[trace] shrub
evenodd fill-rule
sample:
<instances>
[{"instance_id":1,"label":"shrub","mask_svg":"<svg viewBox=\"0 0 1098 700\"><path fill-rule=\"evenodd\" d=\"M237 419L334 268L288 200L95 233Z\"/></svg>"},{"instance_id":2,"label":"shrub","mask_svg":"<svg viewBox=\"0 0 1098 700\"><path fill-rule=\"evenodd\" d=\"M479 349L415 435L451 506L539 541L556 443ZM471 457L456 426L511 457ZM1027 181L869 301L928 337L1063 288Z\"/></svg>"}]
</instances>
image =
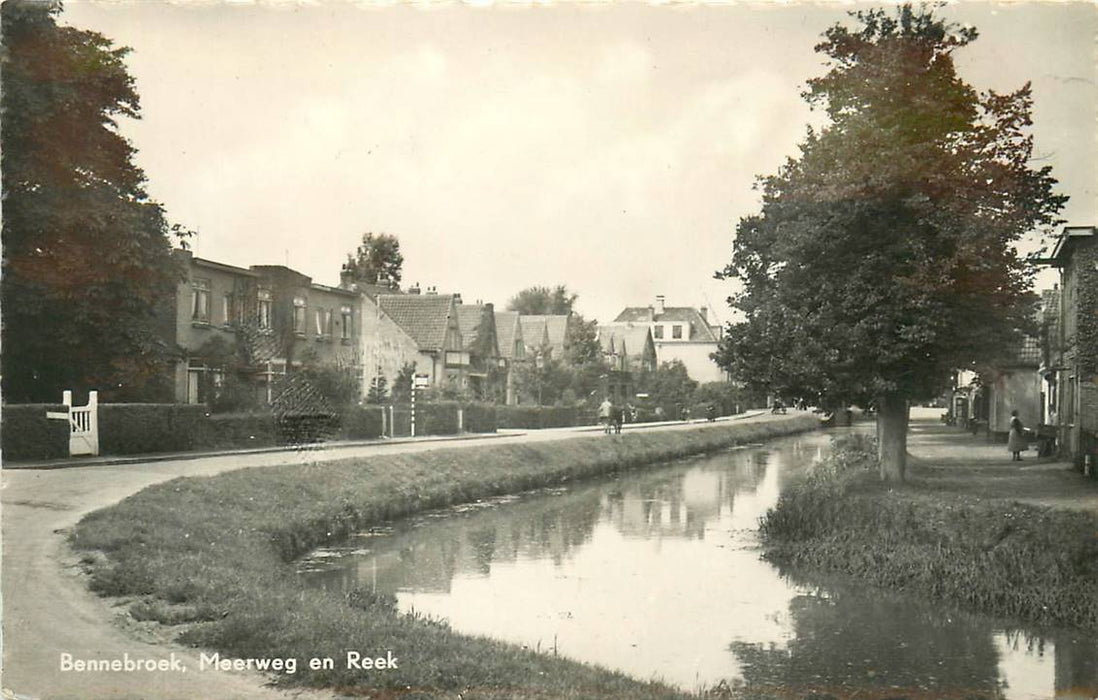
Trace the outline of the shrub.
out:
<instances>
[{"instance_id":1,"label":"shrub","mask_svg":"<svg viewBox=\"0 0 1098 700\"><path fill-rule=\"evenodd\" d=\"M201 430L201 424L205 419L206 406L202 405L178 404L100 404L99 409L99 430L100 450L101 454L132 454L193 450Z\"/></svg>"},{"instance_id":2,"label":"shrub","mask_svg":"<svg viewBox=\"0 0 1098 700\"><path fill-rule=\"evenodd\" d=\"M67 420L46 419L46 411L64 411L67 407L57 404L22 404L2 406L2 427L0 427L0 450L5 461L54 459L68 456L70 430Z\"/></svg>"}]
</instances>

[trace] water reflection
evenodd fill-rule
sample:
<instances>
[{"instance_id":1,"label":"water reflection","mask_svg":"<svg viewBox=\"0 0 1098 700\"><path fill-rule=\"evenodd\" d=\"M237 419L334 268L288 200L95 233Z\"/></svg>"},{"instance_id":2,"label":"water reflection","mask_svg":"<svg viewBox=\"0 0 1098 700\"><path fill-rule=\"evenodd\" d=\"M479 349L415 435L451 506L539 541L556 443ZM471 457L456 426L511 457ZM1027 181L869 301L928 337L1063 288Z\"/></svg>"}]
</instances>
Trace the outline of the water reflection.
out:
<instances>
[{"instance_id":1,"label":"water reflection","mask_svg":"<svg viewBox=\"0 0 1098 700\"><path fill-rule=\"evenodd\" d=\"M1051 697L1054 689L1065 696L1098 696L1098 653L1093 636L1049 632L1042 637L1006 631L996 622L833 582L825 584L781 572L760 559L756 536L757 518L775 502L783 485L826 450L827 436L816 434L597 481L424 515L355 537L344 549L322 551L303 563L303 574L314 585L341 592L362 586L396 594L401 607L448 619L456 630L492 636L623 670L641 678L659 677L690 690L728 681L798 699L809 694L868 697Z\"/></svg>"}]
</instances>

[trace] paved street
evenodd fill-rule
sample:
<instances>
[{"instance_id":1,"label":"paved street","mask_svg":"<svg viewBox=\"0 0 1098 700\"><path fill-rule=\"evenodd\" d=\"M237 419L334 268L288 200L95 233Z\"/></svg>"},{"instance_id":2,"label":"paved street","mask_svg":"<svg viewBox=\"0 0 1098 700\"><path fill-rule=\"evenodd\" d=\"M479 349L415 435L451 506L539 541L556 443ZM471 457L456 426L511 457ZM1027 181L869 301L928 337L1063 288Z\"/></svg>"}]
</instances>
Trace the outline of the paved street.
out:
<instances>
[{"instance_id":1,"label":"paved street","mask_svg":"<svg viewBox=\"0 0 1098 700\"><path fill-rule=\"evenodd\" d=\"M155 625L147 629L129 623L125 630L113 620L121 612L88 591L78 566L65 544L65 533L85 514L114 503L150 485L180 476L204 476L239 468L314 463L333 459L484 444L483 439L400 441L107 465L101 460L86 466L57 469L0 470L3 538L3 632L5 697L92 699L96 698L283 698L302 695L268 689L257 674L228 672L80 674L59 672L60 654L68 652L79 658L122 658L123 652L141 658L166 658L172 650L190 667L197 668L197 652L157 639ZM591 428L568 428L508 434L492 441L541 441L567 439L591 434ZM679 430L697 426L697 422L625 427L629 430ZM763 411L735 418L737 422L758 420ZM109 679L108 683L93 685L93 679Z\"/></svg>"}]
</instances>

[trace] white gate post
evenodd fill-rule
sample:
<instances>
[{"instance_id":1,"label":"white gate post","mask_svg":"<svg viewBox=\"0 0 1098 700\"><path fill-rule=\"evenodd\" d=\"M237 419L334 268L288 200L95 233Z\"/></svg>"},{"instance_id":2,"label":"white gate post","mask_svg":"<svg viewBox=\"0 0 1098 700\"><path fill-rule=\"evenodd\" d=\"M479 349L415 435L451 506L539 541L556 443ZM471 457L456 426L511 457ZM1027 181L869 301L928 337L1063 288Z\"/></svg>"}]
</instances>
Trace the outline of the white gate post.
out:
<instances>
[{"instance_id":1,"label":"white gate post","mask_svg":"<svg viewBox=\"0 0 1098 700\"><path fill-rule=\"evenodd\" d=\"M99 452L98 413L98 393L95 389L89 392L88 411L88 421L89 419L87 440L92 450L91 454L97 456Z\"/></svg>"}]
</instances>

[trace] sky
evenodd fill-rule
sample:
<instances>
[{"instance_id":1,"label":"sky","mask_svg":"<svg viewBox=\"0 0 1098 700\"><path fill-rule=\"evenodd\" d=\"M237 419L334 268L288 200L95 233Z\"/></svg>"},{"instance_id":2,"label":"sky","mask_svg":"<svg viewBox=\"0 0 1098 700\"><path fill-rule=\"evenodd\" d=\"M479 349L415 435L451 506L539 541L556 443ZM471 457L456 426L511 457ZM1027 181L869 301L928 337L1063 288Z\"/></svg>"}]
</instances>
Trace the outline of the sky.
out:
<instances>
[{"instance_id":1,"label":"sky","mask_svg":"<svg viewBox=\"0 0 1098 700\"><path fill-rule=\"evenodd\" d=\"M824 72L824 61L813 49L824 29L845 19L853 5L808 3L697 5L612 2L533 5L189 2L185 3L67 0L60 22L103 33L117 45L133 48L127 62L141 96L142 120L122 122L120 131L133 142L152 197L164 204L169 220L199 232L192 246L198 256L236 265L287 264L323 284L337 285L340 266L366 232L396 234L404 255L404 282L502 306L525 286L565 284L579 296L577 311L607 323L625 307L650 305L662 293L670 306L708 306L711 321L728 321L731 282L712 279L730 258L735 223L759 209L755 178L775 172L795 151L809 123L822 123L799 96L807 80ZM976 88L1007 91L1033 81L1035 159L1052 167L1062 193L1072 196L1063 216L1072 225L1096 224L1096 5L1089 3L964 3L941 9L950 20L975 25L982 36L956 55L960 74ZM1038 286L1050 286L1056 276L1044 273Z\"/></svg>"}]
</instances>

